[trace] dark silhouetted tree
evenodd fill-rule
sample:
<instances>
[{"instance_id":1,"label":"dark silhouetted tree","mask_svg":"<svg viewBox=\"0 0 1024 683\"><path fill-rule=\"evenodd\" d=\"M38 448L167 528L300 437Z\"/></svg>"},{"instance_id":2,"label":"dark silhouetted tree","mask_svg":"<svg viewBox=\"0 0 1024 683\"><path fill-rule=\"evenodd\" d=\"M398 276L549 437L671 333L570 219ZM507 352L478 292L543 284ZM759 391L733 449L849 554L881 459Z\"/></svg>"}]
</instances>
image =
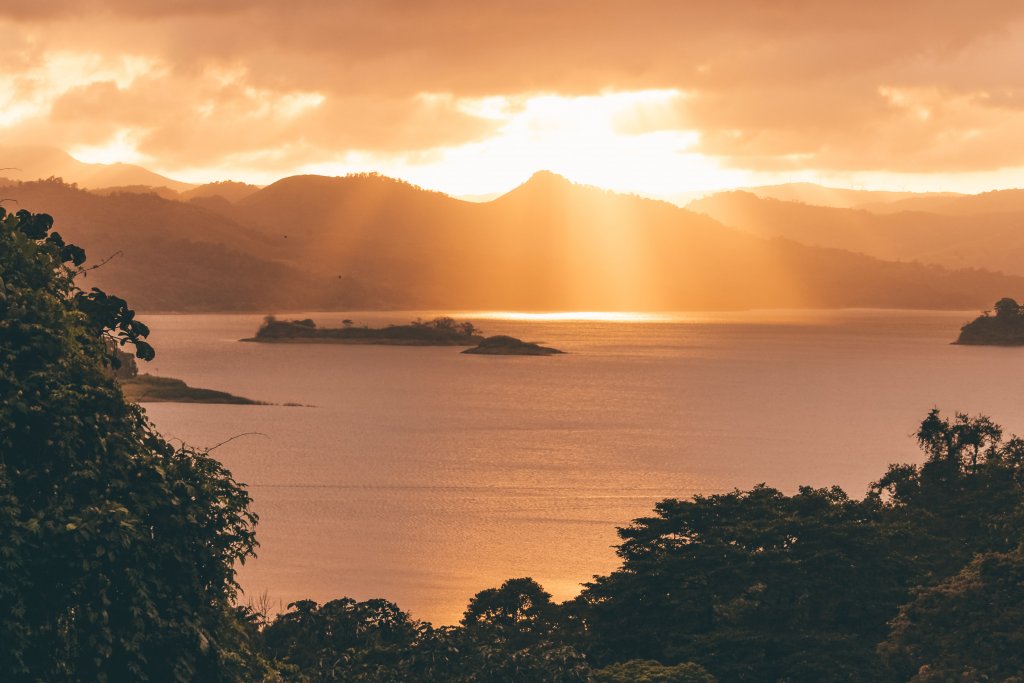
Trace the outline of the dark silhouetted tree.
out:
<instances>
[{"instance_id":1,"label":"dark silhouetted tree","mask_svg":"<svg viewBox=\"0 0 1024 683\"><path fill-rule=\"evenodd\" d=\"M1014 299L1006 297L1001 299L995 303L994 308L997 318L1012 318L1021 314L1021 307Z\"/></svg>"},{"instance_id":2,"label":"dark silhouetted tree","mask_svg":"<svg viewBox=\"0 0 1024 683\"><path fill-rule=\"evenodd\" d=\"M908 680L914 683L945 683L949 681L1022 681L1024 674L1024 554L1018 549L1011 553L991 553L978 556L959 573L935 586L920 590L911 602L903 606L893 624L891 636L878 649L889 667L893 680Z\"/></svg>"},{"instance_id":3,"label":"dark silhouetted tree","mask_svg":"<svg viewBox=\"0 0 1024 683\"><path fill-rule=\"evenodd\" d=\"M122 300L95 289L84 293L75 287L75 277L86 255L53 231L50 216L22 211L9 216L0 208L0 605L0 679L7 681L218 681L259 679L268 671L247 647L244 629L234 608L236 563L253 554L255 517L249 510L249 495L220 464L204 452L173 448L154 431L139 406L126 402L109 368L117 361L108 346L132 348L140 359L153 358L153 350L144 340L148 332Z\"/></svg>"},{"instance_id":4,"label":"dark silhouetted tree","mask_svg":"<svg viewBox=\"0 0 1024 683\"><path fill-rule=\"evenodd\" d=\"M674 665L666 665L650 660L631 660L623 663L611 665L602 669L594 670L591 675L591 683L716 683L716 679L701 666L689 663Z\"/></svg>"}]
</instances>

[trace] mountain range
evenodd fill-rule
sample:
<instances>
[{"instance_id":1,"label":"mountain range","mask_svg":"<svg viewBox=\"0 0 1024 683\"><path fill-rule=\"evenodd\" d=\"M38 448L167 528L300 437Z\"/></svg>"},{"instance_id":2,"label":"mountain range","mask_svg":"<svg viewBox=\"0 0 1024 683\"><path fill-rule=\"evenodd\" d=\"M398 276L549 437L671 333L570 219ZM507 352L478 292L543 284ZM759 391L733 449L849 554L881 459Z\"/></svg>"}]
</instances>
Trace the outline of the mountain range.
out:
<instances>
[{"instance_id":1,"label":"mountain range","mask_svg":"<svg viewBox=\"0 0 1024 683\"><path fill-rule=\"evenodd\" d=\"M841 209L759 197L746 191L721 193L690 203L688 208L751 234L767 238L788 238L804 244L854 251L887 260L914 261L954 268L984 268L1024 276L1024 191L1006 191L967 196L898 201L894 205L926 206L934 211L911 210L879 213L862 209Z\"/></svg>"},{"instance_id":2,"label":"mountain range","mask_svg":"<svg viewBox=\"0 0 1024 683\"><path fill-rule=\"evenodd\" d=\"M905 212L889 214L763 199L744 193L722 193L684 207L579 185L543 171L519 187L488 202L467 202L372 173L345 177L293 176L261 188L232 182L158 190L125 175L119 189L86 190L57 180L0 183L0 196L18 201L7 206L51 213L65 238L86 247L92 264L112 256L102 267L87 272L83 284L119 293L143 311L222 311L350 310L380 308L540 310L676 310L803 307L984 308L1000 297L1024 293L1024 272L1011 255L999 260L998 246L1017 245L1014 216L1007 212L985 223L984 237L966 231L976 217ZM953 202L969 197L930 197Z\"/></svg>"}]
</instances>

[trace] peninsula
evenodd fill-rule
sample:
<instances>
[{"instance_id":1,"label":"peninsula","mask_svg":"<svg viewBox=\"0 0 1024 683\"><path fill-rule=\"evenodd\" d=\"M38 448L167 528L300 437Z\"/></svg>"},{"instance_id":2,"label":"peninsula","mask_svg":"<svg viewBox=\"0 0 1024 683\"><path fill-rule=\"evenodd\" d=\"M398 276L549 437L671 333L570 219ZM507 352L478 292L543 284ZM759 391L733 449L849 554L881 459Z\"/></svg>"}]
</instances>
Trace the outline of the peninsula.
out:
<instances>
[{"instance_id":1,"label":"peninsula","mask_svg":"<svg viewBox=\"0 0 1024 683\"><path fill-rule=\"evenodd\" d=\"M128 401L140 403L168 402L214 404L249 405L266 405L262 402L220 391L189 386L183 380L146 374L139 374L131 378L119 380L124 396Z\"/></svg>"},{"instance_id":2,"label":"peninsula","mask_svg":"<svg viewBox=\"0 0 1024 683\"><path fill-rule=\"evenodd\" d=\"M109 373L119 382L125 398L130 402L141 403L166 402L245 405L266 405L262 402L220 391L189 386L183 380L139 373L135 357L108 344Z\"/></svg>"},{"instance_id":3,"label":"peninsula","mask_svg":"<svg viewBox=\"0 0 1024 683\"><path fill-rule=\"evenodd\" d=\"M248 342L279 343L324 343L441 346L472 346L485 340L471 322L458 322L448 317L441 317L428 321L417 320L405 325L391 325L381 328L371 328L367 326L357 326L350 320L343 320L341 328L319 328L312 319L283 321L268 315L254 337L240 340Z\"/></svg>"},{"instance_id":4,"label":"peninsula","mask_svg":"<svg viewBox=\"0 0 1024 683\"><path fill-rule=\"evenodd\" d=\"M1024 312L1018 302L1010 298L1002 298L994 305L995 315L987 311L977 318L963 326L960 334L955 344L968 345L1024 346Z\"/></svg>"}]
</instances>

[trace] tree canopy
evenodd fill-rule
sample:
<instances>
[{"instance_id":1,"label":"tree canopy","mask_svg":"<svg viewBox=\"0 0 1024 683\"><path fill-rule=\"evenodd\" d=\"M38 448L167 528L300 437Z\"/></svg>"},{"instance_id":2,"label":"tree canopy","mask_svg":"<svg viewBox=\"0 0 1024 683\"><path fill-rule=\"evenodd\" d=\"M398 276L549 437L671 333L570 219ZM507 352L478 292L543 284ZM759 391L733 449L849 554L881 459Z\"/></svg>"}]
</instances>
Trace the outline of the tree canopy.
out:
<instances>
[{"instance_id":1,"label":"tree canopy","mask_svg":"<svg viewBox=\"0 0 1024 683\"><path fill-rule=\"evenodd\" d=\"M132 348L139 359L153 358L153 349L143 340L149 332L123 300L96 289L84 293L75 283L86 254L54 233L50 216L22 211L10 215L0 208L0 603L0 677L9 681L235 680L259 666L240 638L233 600L236 594L235 563L253 555L255 516L249 510L250 496L217 461L200 451L174 448L156 433L139 407L125 401L109 367L116 362L107 345Z\"/></svg>"}]
</instances>

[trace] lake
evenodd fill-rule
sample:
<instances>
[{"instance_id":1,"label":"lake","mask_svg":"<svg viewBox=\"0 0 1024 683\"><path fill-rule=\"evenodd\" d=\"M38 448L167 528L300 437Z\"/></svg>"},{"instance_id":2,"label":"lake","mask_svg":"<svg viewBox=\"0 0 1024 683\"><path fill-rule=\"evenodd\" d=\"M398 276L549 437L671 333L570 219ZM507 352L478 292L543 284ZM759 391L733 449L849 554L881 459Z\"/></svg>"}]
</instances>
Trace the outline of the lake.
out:
<instances>
[{"instance_id":1,"label":"lake","mask_svg":"<svg viewBox=\"0 0 1024 683\"><path fill-rule=\"evenodd\" d=\"M657 500L745 488L763 482L792 493L798 485L840 485L857 497L893 463L920 459L912 434L931 408L987 414L1009 430L1024 433L1024 349L951 346L961 325L977 313L854 310L674 314L659 316L537 316L461 313L452 316L473 321L488 334L508 334L558 347L569 354L551 357L462 356L459 348L239 343L256 331L261 315L145 315L158 358L142 370L272 403L301 403L310 407L149 404L146 411L166 437L204 448L225 442L213 451L250 490L258 515L259 558L242 567L243 600L265 595L274 611L297 599L387 598L422 620L455 624L472 594L513 577L532 576L559 600L575 596L583 582L617 567L615 528L649 512ZM305 313L321 325L338 326L344 317L373 326L435 316L435 312Z\"/></svg>"}]
</instances>

